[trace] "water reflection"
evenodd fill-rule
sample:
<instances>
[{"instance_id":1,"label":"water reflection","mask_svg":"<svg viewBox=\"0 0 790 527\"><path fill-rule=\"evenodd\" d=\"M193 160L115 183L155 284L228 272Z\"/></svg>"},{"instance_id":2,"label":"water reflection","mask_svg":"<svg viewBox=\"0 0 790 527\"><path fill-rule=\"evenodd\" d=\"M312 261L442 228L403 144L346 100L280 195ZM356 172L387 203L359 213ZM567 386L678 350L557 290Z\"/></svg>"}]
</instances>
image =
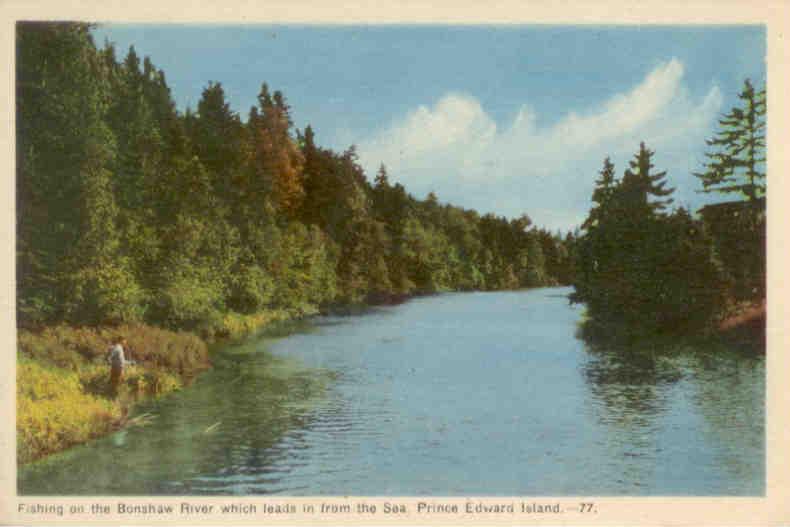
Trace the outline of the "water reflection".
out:
<instances>
[{"instance_id":1,"label":"water reflection","mask_svg":"<svg viewBox=\"0 0 790 527\"><path fill-rule=\"evenodd\" d=\"M720 480L715 493L743 492L744 482L748 482L748 493L764 493L764 362L761 356L737 351L721 343L697 340L692 342L679 341L669 345L621 346L586 343L588 357L581 365L582 376L589 390L591 411L608 432L605 446L613 465L619 465L621 489L657 484L680 473L678 464L691 461L701 467L700 473L709 472L709 476L724 469L730 476ZM693 476L686 475L688 486L694 487Z\"/></svg>"},{"instance_id":2,"label":"water reflection","mask_svg":"<svg viewBox=\"0 0 790 527\"><path fill-rule=\"evenodd\" d=\"M731 476L730 481L758 480L763 482L765 478L765 459L764 453L765 433L765 370L762 358L736 351L719 348L716 353L708 353L694 357L694 390L693 399L704 418L704 425L700 430L706 440L714 449L715 457Z\"/></svg>"},{"instance_id":3,"label":"water reflection","mask_svg":"<svg viewBox=\"0 0 790 527\"><path fill-rule=\"evenodd\" d=\"M682 373L676 364L665 358L651 353L635 353L631 350L623 349L605 349L591 347L589 359L582 366L584 376L595 400L599 400L607 411L600 416L602 421L624 426L633 424L643 426L656 417L666 406L665 394L667 385L677 382L682 378Z\"/></svg>"}]
</instances>

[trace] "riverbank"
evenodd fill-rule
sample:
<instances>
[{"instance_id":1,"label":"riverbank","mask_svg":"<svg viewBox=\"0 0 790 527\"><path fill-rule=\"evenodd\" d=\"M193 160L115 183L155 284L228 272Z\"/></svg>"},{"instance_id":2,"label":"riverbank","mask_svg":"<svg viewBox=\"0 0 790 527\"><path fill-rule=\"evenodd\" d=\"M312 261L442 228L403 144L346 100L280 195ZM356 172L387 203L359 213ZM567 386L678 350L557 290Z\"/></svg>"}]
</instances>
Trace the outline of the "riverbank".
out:
<instances>
[{"instance_id":1,"label":"riverbank","mask_svg":"<svg viewBox=\"0 0 790 527\"><path fill-rule=\"evenodd\" d=\"M699 342L718 343L729 346L735 346L745 352L753 354L766 354L766 303L764 299L727 304L717 319L694 333L678 332L673 327L665 330L639 326L612 319L585 317L577 329L577 337L595 346L603 346L621 348L634 352L645 351L653 354L658 350L677 348L677 342Z\"/></svg>"},{"instance_id":2,"label":"riverbank","mask_svg":"<svg viewBox=\"0 0 790 527\"><path fill-rule=\"evenodd\" d=\"M737 344L748 345L754 345L764 353L766 348L766 334L767 308L766 299L757 301L745 302L734 305L722 318L717 326L717 332L720 337Z\"/></svg>"},{"instance_id":3,"label":"riverbank","mask_svg":"<svg viewBox=\"0 0 790 527\"><path fill-rule=\"evenodd\" d=\"M198 334L171 331L147 325L128 325L116 327L81 328L62 325L40 328L36 330L19 329L17 340L17 461L22 465L107 434L129 425L144 424L145 420L129 419L135 404L143 400L160 397L186 386L199 374L210 367L208 344L220 340L240 339L278 323L318 314L318 309L312 306L304 306L298 309L269 310L247 315L229 312L213 327ZM135 364L127 369L117 397L111 395L106 353L114 337L119 335L126 337Z\"/></svg>"},{"instance_id":4,"label":"riverbank","mask_svg":"<svg viewBox=\"0 0 790 527\"><path fill-rule=\"evenodd\" d=\"M610 495L759 495L764 492L764 358L707 342L685 343L674 352L644 357L617 353L612 347L597 350L573 337L583 306L568 304L568 288L426 296L392 307L369 309L356 315L323 317L316 321L276 323L256 338L210 346L212 368L199 376L192 386L156 401L138 405L133 416L149 414L147 426L129 426L121 431L20 468L16 486L21 496L63 495L85 496L270 495L401 494L464 495L486 492L499 495L604 492ZM568 478L581 456L589 460L583 476ZM694 454L677 463L678 447Z\"/></svg>"}]
</instances>

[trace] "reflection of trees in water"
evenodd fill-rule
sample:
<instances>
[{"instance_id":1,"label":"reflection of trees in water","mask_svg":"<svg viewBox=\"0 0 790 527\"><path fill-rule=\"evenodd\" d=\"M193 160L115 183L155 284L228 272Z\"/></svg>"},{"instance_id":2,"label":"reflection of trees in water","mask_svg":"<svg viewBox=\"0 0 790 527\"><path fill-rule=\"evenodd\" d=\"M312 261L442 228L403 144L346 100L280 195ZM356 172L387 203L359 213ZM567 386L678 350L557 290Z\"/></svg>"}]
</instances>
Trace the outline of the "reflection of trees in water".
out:
<instances>
[{"instance_id":1,"label":"reflection of trees in water","mask_svg":"<svg viewBox=\"0 0 790 527\"><path fill-rule=\"evenodd\" d=\"M761 358L720 347L707 353L695 355L693 362L694 393L693 399L704 419L702 433L707 444L714 448L715 454L721 464L733 477L734 481L759 481L764 482L752 490L756 492L764 491L765 465L765 361Z\"/></svg>"},{"instance_id":2,"label":"reflection of trees in water","mask_svg":"<svg viewBox=\"0 0 790 527\"><path fill-rule=\"evenodd\" d=\"M203 438L198 471L201 476L185 483L190 492L228 492L228 485L235 485L233 492L264 493L276 488L285 473L306 461L303 451L308 447L301 431L308 428L314 406L323 393L332 376L327 372L302 369L293 362L262 353L234 356L233 361L217 372L218 377L200 395L221 424L215 433Z\"/></svg>"},{"instance_id":3,"label":"reflection of trees in water","mask_svg":"<svg viewBox=\"0 0 790 527\"><path fill-rule=\"evenodd\" d=\"M609 432L605 438L603 448L607 451L608 463L615 466L613 473L622 475L615 482L629 491L636 491L652 478L658 451L656 432L659 419L668 407L668 388L683 377L681 370L658 350L633 347L610 347L588 344L588 358L582 365L582 373L591 394L591 412Z\"/></svg>"},{"instance_id":4,"label":"reflection of trees in water","mask_svg":"<svg viewBox=\"0 0 790 527\"><path fill-rule=\"evenodd\" d=\"M597 346L588 346L589 358L583 365L583 374L594 399L599 402L602 412L600 417L603 422L628 428L632 426L647 426L665 407L664 388L682 379L683 373L669 357L662 355L660 351L629 348L605 348Z\"/></svg>"},{"instance_id":5,"label":"reflection of trees in water","mask_svg":"<svg viewBox=\"0 0 790 527\"><path fill-rule=\"evenodd\" d=\"M594 415L609 431L606 447L613 457L658 457L657 433L660 426L660 417L667 412L675 397L682 397L681 392L691 395L683 398L692 402L690 410L701 417L700 438L719 461L718 465L732 476L736 491L744 492L743 483L762 480L764 473L764 363L763 358L739 352L724 344L700 341L679 341L667 345L606 347L599 344L588 344L588 357L581 370L591 394L591 407ZM631 466L623 461L622 473L629 477L648 477L647 468Z\"/></svg>"}]
</instances>

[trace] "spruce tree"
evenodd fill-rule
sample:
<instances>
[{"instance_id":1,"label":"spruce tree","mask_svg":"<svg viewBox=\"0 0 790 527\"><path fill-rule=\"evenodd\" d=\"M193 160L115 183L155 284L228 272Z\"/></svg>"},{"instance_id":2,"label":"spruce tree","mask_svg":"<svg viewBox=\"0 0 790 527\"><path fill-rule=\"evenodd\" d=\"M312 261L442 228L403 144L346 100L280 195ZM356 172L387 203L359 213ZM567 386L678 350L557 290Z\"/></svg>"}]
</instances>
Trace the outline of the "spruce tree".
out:
<instances>
[{"instance_id":1,"label":"spruce tree","mask_svg":"<svg viewBox=\"0 0 790 527\"><path fill-rule=\"evenodd\" d=\"M609 206L616 186L618 182L615 177L615 167L608 156L604 160L602 170L599 172L600 178L595 181L596 185L592 195L592 201L597 204L591 210L587 218L581 228L588 230L599 225L602 220L609 211Z\"/></svg>"},{"instance_id":2,"label":"spruce tree","mask_svg":"<svg viewBox=\"0 0 790 527\"><path fill-rule=\"evenodd\" d=\"M748 79L744 83L744 88L738 96L742 101L742 105L733 108L719 120L721 129L714 138L705 142L715 149L705 155L710 161L704 165L705 170L694 174L703 184L703 192L735 193L740 191L749 201L754 202L765 195L766 190L764 165L765 161L766 93L765 89L757 91Z\"/></svg>"},{"instance_id":3,"label":"spruce tree","mask_svg":"<svg viewBox=\"0 0 790 527\"><path fill-rule=\"evenodd\" d=\"M739 299L759 298L765 294L765 263L766 247L765 214L766 177L765 166L766 90L755 90L748 78L739 96L742 105L733 108L718 121L721 128L714 138L706 142L714 150L706 154L709 160L704 166L704 171L693 174L702 181L702 192L715 192L725 194L741 194L745 199L733 201L720 205L705 207L701 212L716 243L717 250L733 283L732 294Z\"/></svg>"},{"instance_id":4,"label":"spruce tree","mask_svg":"<svg viewBox=\"0 0 790 527\"><path fill-rule=\"evenodd\" d=\"M654 166L651 161L655 151L650 151L642 141L639 151L629 163L629 168L624 172L621 188L625 202L623 204L630 213L643 213L648 217L662 213L674 200L668 197L674 192L675 188L666 188L666 171L651 174L651 170Z\"/></svg>"}]
</instances>

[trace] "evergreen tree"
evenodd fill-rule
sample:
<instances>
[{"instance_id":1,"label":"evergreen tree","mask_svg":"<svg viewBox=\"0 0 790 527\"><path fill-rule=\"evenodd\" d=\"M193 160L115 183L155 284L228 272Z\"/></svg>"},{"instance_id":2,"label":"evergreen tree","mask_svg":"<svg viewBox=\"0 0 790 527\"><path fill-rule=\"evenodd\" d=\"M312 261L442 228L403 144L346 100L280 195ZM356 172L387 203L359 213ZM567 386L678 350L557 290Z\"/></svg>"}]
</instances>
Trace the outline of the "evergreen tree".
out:
<instances>
[{"instance_id":1,"label":"evergreen tree","mask_svg":"<svg viewBox=\"0 0 790 527\"><path fill-rule=\"evenodd\" d=\"M714 150L706 154L709 160L704 166L704 171L693 174L702 181L702 192L714 192L726 194L741 194L745 199L703 207L700 212L706 222L706 228L712 235L723 264L733 283L732 294L736 299L753 299L765 296L766 245L766 205L765 138L766 90L756 90L747 78L739 95L742 105L734 108L719 120L720 130L713 139L706 141Z\"/></svg>"},{"instance_id":2,"label":"evergreen tree","mask_svg":"<svg viewBox=\"0 0 790 527\"><path fill-rule=\"evenodd\" d=\"M706 154L710 161L705 164L705 171L693 174L700 179L703 185L703 192L735 193L740 191L750 202L755 202L766 194L764 165L765 161L766 93L765 89L757 91L748 79L744 83L744 88L738 96L743 102L741 106L733 108L719 120L721 129L714 138L706 141L709 146L714 147L714 151Z\"/></svg>"},{"instance_id":3,"label":"evergreen tree","mask_svg":"<svg viewBox=\"0 0 790 527\"><path fill-rule=\"evenodd\" d=\"M221 83L210 82L203 92L197 108L197 114L184 120L196 154L209 173L212 183L213 192L218 196L222 204L235 204L238 187L238 180L246 159L244 127L237 113L232 111L226 99Z\"/></svg>"},{"instance_id":4,"label":"evergreen tree","mask_svg":"<svg viewBox=\"0 0 790 527\"><path fill-rule=\"evenodd\" d=\"M592 323L638 333L643 330L665 332L686 332L699 330L711 324L721 306L722 276L711 242L700 222L694 221L683 208L670 213L666 211L673 189L666 187L665 172L652 173L652 152L642 143L639 151L619 182L614 179L611 163L606 159L592 198L596 203L584 224L585 234L575 241L575 300L587 302Z\"/></svg>"},{"instance_id":5,"label":"evergreen tree","mask_svg":"<svg viewBox=\"0 0 790 527\"><path fill-rule=\"evenodd\" d=\"M639 151L629 163L629 168L625 171L620 189L621 204L625 206L632 213L637 214L650 215L663 213L668 205L672 204L673 199L668 197L674 192L675 188L666 188L666 172L650 173L654 166L651 161L654 153L646 147L644 142L641 142Z\"/></svg>"},{"instance_id":6,"label":"evergreen tree","mask_svg":"<svg viewBox=\"0 0 790 527\"><path fill-rule=\"evenodd\" d=\"M433 192L423 200L414 199L401 184L391 182L383 165L371 185L359 163L354 146L341 153L317 145L310 125L293 139L290 109L281 91L270 93L265 83L246 123L230 107L221 84L212 82L204 89L196 111L178 112L162 71L131 47L120 63L111 43L98 52L86 24L22 23L17 30L17 194L18 313L21 324L71 323L102 324L138 320L213 333L229 310L250 313L270 308L300 309L328 302L386 301L415 292L513 288L554 283L564 260L564 241L531 227L527 215L511 220L442 204Z\"/></svg>"},{"instance_id":7,"label":"evergreen tree","mask_svg":"<svg viewBox=\"0 0 790 527\"><path fill-rule=\"evenodd\" d=\"M615 177L615 167L608 156L604 160L602 170L599 172L600 178L595 181L596 185L592 195L592 201L596 204L591 210L585 222L583 223L582 228L588 230L599 225L604 218L605 214L609 213L613 194L617 185L619 184Z\"/></svg>"}]
</instances>

